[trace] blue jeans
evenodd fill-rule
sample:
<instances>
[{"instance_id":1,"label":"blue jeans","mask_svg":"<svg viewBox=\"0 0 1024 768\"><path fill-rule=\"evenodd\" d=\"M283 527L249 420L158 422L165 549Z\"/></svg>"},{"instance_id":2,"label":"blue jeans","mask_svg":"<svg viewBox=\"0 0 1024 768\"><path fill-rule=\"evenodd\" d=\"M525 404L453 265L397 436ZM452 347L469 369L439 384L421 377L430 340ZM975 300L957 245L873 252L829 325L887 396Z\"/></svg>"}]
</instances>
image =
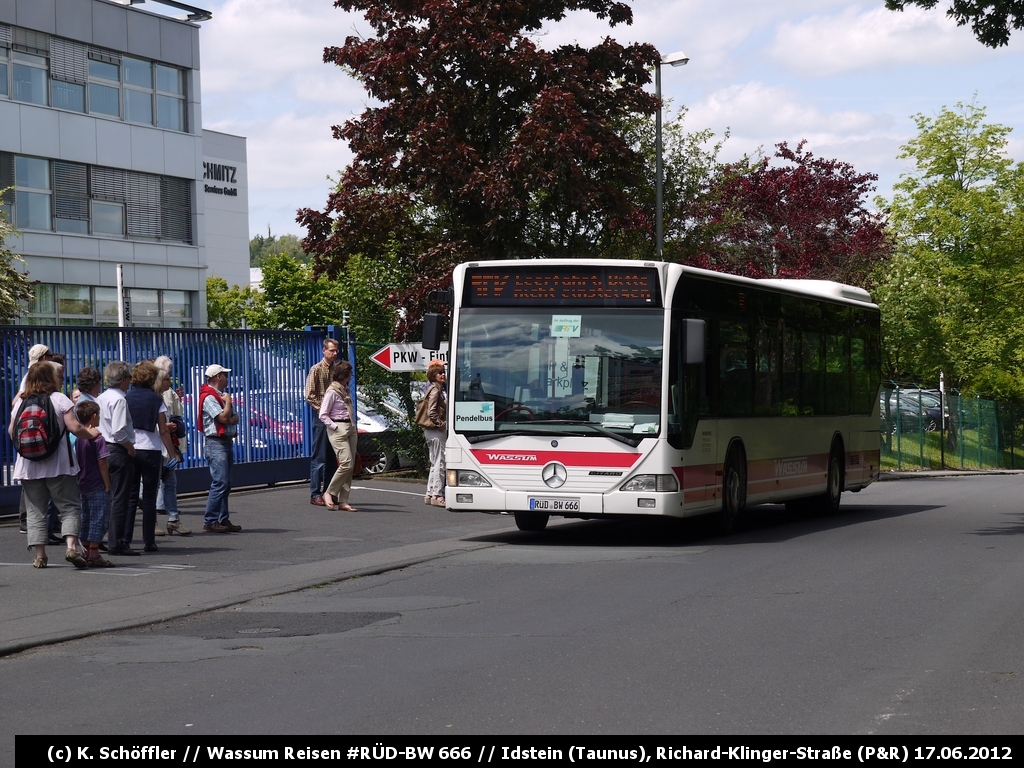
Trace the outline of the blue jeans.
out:
<instances>
[{"instance_id":1,"label":"blue jeans","mask_svg":"<svg viewBox=\"0 0 1024 768\"><path fill-rule=\"evenodd\" d=\"M167 514L167 521L171 522L179 520L179 513L176 494L177 483L176 478L176 470L167 470L165 467L159 490L156 504L158 509L164 510Z\"/></svg>"},{"instance_id":2,"label":"blue jeans","mask_svg":"<svg viewBox=\"0 0 1024 768\"><path fill-rule=\"evenodd\" d=\"M231 438L213 438L207 437L205 441L205 454L209 467L211 478L211 483L204 521L205 526L229 521L228 499L231 489L231 470L233 463L233 447Z\"/></svg>"},{"instance_id":3,"label":"blue jeans","mask_svg":"<svg viewBox=\"0 0 1024 768\"><path fill-rule=\"evenodd\" d=\"M310 490L311 498L321 497L324 491L326 470L324 457L327 442L326 427L319 419L318 414L314 414L312 434L312 444L310 448Z\"/></svg>"}]
</instances>

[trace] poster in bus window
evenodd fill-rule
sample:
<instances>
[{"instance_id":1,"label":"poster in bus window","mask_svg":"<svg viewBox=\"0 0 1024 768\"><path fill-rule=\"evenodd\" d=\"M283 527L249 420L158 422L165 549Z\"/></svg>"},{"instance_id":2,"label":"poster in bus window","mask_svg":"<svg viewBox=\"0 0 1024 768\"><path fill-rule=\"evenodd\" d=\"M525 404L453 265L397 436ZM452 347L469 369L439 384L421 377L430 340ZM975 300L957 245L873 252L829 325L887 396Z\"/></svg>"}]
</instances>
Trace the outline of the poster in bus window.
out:
<instances>
[{"instance_id":1,"label":"poster in bus window","mask_svg":"<svg viewBox=\"0 0 1024 768\"><path fill-rule=\"evenodd\" d=\"M579 338L581 335L582 319L582 315L553 315L551 327L551 337L556 338Z\"/></svg>"},{"instance_id":2,"label":"poster in bus window","mask_svg":"<svg viewBox=\"0 0 1024 768\"><path fill-rule=\"evenodd\" d=\"M455 426L457 431L494 431L495 405L493 401L455 402Z\"/></svg>"}]
</instances>

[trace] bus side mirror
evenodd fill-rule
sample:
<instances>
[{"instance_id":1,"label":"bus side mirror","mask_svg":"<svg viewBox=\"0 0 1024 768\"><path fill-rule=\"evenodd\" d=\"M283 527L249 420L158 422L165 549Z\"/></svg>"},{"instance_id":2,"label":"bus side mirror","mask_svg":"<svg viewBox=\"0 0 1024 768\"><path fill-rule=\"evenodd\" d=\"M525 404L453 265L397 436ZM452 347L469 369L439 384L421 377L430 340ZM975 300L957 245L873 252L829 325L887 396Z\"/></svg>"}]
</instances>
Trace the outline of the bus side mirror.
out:
<instances>
[{"instance_id":1,"label":"bus side mirror","mask_svg":"<svg viewBox=\"0 0 1024 768\"><path fill-rule=\"evenodd\" d=\"M698 319L684 319L683 323L684 355L684 363L688 365L698 365L705 363L705 350L706 324L704 320Z\"/></svg>"},{"instance_id":2,"label":"bus side mirror","mask_svg":"<svg viewBox=\"0 0 1024 768\"><path fill-rule=\"evenodd\" d=\"M424 315L422 345L424 349L433 351L441 349L445 333L445 315L437 313L429 313Z\"/></svg>"}]
</instances>

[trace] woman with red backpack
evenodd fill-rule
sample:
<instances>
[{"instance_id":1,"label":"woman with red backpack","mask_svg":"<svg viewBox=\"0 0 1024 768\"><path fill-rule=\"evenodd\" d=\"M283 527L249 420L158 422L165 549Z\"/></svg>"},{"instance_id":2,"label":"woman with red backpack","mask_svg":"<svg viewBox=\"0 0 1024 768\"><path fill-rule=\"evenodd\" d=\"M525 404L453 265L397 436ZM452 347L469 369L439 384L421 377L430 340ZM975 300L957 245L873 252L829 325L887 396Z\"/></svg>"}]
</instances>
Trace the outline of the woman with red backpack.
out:
<instances>
[{"instance_id":1,"label":"woman with red backpack","mask_svg":"<svg viewBox=\"0 0 1024 768\"><path fill-rule=\"evenodd\" d=\"M61 392L57 368L51 362L40 362L29 369L22 392L15 398L8 432L18 452L12 479L20 481L26 502L27 514L28 546L35 549L34 568L45 568L48 562L45 549L47 538L47 503L52 500L60 516L61 534L67 545L66 560L80 570L89 566L78 548L81 518L81 500L77 481L78 467L68 434L91 440L99 435L98 430L82 425L78 420L71 400Z\"/></svg>"}]
</instances>

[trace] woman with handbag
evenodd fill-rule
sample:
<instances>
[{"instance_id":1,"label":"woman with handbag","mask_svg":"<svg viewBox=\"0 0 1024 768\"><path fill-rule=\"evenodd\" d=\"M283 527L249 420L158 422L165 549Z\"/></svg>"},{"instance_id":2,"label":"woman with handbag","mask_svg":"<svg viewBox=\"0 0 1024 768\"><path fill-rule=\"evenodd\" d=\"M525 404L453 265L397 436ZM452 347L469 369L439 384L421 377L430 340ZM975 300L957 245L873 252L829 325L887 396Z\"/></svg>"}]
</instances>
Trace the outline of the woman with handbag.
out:
<instances>
[{"instance_id":1,"label":"woman with handbag","mask_svg":"<svg viewBox=\"0 0 1024 768\"><path fill-rule=\"evenodd\" d=\"M331 372L331 383L325 392L319 412L319 418L326 427L328 439L337 459L337 469L322 496L326 509L357 512L348 502L355 465L357 437L357 427L352 421L353 410L350 389L352 366L348 361L342 361L334 366Z\"/></svg>"},{"instance_id":2,"label":"woman with handbag","mask_svg":"<svg viewBox=\"0 0 1024 768\"><path fill-rule=\"evenodd\" d=\"M444 493L445 471L445 450L447 431L446 416L447 408L445 363L437 358L429 363L427 375L429 386L417 411L417 423L423 428L430 461L430 468L424 504L441 507L446 507Z\"/></svg>"}]
</instances>

